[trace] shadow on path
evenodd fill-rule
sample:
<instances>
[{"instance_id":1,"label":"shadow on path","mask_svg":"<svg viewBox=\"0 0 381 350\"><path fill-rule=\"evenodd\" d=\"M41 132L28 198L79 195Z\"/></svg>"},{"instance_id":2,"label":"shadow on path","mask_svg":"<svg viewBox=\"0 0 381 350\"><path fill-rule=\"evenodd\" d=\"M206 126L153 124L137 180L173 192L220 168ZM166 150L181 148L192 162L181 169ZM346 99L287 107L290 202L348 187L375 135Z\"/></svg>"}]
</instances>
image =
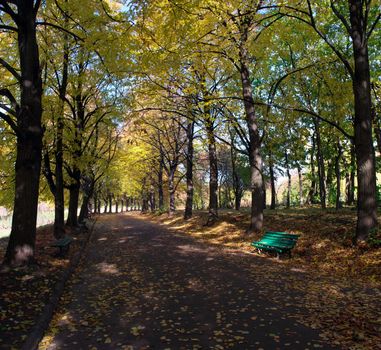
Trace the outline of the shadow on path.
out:
<instances>
[{"instance_id":1,"label":"shadow on path","mask_svg":"<svg viewBox=\"0 0 381 350\"><path fill-rule=\"evenodd\" d=\"M68 287L63 303L40 348L53 349L254 349L301 349L332 348L319 337L319 331L303 326L298 320L307 312L303 307L303 293L292 288L294 282L302 283L306 278L303 272L291 271L282 265L244 253L226 251L197 242L192 238L181 236L163 227L140 218L135 214L122 214L114 216L100 217L86 256L76 276Z\"/></svg>"}]
</instances>

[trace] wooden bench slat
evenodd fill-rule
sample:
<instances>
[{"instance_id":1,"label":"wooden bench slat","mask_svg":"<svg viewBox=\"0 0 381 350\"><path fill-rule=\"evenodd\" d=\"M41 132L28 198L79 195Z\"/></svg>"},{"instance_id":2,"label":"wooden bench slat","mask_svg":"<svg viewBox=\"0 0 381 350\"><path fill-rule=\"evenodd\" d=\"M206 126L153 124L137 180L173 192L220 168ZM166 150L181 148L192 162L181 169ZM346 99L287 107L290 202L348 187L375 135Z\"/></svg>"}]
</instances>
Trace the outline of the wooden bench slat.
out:
<instances>
[{"instance_id":1,"label":"wooden bench slat","mask_svg":"<svg viewBox=\"0 0 381 350\"><path fill-rule=\"evenodd\" d=\"M253 244L251 245L255 246L272 247L284 249L292 249L294 246L287 245L266 243L258 242L253 242Z\"/></svg>"},{"instance_id":2,"label":"wooden bench slat","mask_svg":"<svg viewBox=\"0 0 381 350\"><path fill-rule=\"evenodd\" d=\"M298 236L294 237L296 236L286 236L271 234L266 234L262 237L264 238L267 237L271 237L275 238L291 240L298 240Z\"/></svg>"},{"instance_id":3,"label":"wooden bench slat","mask_svg":"<svg viewBox=\"0 0 381 350\"><path fill-rule=\"evenodd\" d=\"M266 231L265 234L278 234L284 236L296 237L300 237L300 235L296 234L287 233L283 232L270 231Z\"/></svg>"},{"instance_id":4,"label":"wooden bench slat","mask_svg":"<svg viewBox=\"0 0 381 350\"><path fill-rule=\"evenodd\" d=\"M296 240L284 239L285 238L268 237L262 237L260 241L278 242L287 243L291 243L291 244L296 242Z\"/></svg>"}]
</instances>

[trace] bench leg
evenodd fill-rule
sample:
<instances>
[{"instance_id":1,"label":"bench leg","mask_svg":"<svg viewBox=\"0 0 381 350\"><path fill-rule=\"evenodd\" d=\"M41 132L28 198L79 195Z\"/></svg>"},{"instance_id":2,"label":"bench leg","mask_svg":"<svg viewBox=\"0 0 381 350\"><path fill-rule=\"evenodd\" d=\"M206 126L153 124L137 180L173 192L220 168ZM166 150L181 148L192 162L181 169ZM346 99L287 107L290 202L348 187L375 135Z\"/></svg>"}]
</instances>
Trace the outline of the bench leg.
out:
<instances>
[{"instance_id":1,"label":"bench leg","mask_svg":"<svg viewBox=\"0 0 381 350\"><path fill-rule=\"evenodd\" d=\"M59 247L58 257L64 258L66 254L67 254L69 250L70 244L63 246L59 246L58 249Z\"/></svg>"},{"instance_id":2,"label":"bench leg","mask_svg":"<svg viewBox=\"0 0 381 350\"><path fill-rule=\"evenodd\" d=\"M70 243L65 246L64 254L66 255L68 252L70 247Z\"/></svg>"}]
</instances>

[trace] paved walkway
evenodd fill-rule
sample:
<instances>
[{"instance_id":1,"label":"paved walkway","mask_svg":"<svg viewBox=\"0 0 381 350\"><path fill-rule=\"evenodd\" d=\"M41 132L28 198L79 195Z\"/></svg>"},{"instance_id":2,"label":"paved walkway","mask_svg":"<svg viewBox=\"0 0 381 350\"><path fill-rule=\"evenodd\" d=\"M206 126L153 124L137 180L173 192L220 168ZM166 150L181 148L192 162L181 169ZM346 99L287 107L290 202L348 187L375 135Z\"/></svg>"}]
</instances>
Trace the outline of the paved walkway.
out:
<instances>
[{"instance_id":1,"label":"paved walkway","mask_svg":"<svg viewBox=\"0 0 381 350\"><path fill-rule=\"evenodd\" d=\"M292 280L304 281L304 272L290 271L285 267L270 260L238 252L225 251L199 243L192 238L177 234L161 226L149 222L135 214L120 214L101 217L94 233L85 259L73 280L67 288L63 302L48 333L49 342L48 349L269 349L301 349L332 348L319 338L319 331L305 327L299 321L307 312L303 307L303 293L293 289Z\"/></svg>"}]
</instances>

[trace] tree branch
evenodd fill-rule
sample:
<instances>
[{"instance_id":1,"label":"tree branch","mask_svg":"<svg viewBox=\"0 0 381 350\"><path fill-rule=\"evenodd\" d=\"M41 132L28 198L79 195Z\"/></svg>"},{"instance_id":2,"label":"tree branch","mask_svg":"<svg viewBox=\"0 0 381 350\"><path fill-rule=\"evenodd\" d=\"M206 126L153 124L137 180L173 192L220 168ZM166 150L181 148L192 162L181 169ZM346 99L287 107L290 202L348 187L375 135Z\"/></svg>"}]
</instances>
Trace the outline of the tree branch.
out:
<instances>
[{"instance_id":1,"label":"tree branch","mask_svg":"<svg viewBox=\"0 0 381 350\"><path fill-rule=\"evenodd\" d=\"M381 18L381 12L380 12L375 20L372 25L370 29L367 34L367 39L369 39L372 34L372 33L379 22L380 22Z\"/></svg>"},{"instance_id":2,"label":"tree branch","mask_svg":"<svg viewBox=\"0 0 381 350\"><path fill-rule=\"evenodd\" d=\"M37 25L49 26L64 32L70 35L76 39L80 41L84 41L84 39L79 36L71 31L65 28L55 24L49 22L43 21L41 22L36 22L36 26Z\"/></svg>"},{"instance_id":3,"label":"tree branch","mask_svg":"<svg viewBox=\"0 0 381 350\"><path fill-rule=\"evenodd\" d=\"M10 64L0 57L0 64L7 70L16 78L18 82L21 82L21 77L20 75Z\"/></svg>"},{"instance_id":4,"label":"tree branch","mask_svg":"<svg viewBox=\"0 0 381 350\"><path fill-rule=\"evenodd\" d=\"M301 108L288 106L283 106L276 104L269 104L261 102L255 102L256 105L267 106L273 107L275 108L303 113L313 116L322 121L334 127L339 131L347 138L353 143L354 137L346 132L341 126L334 122L323 117L317 113L313 111Z\"/></svg>"},{"instance_id":5,"label":"tree branch","mask_svg":"<svg viewBox=\"0 0 381 350\"><path fill-rule=\"evenodd\" d=\"M352 31L350 26L348 22L345 18L339 11L334 4L333 0L330 0L330 5L332 10L338 19L342 22L346 29L348 34L351 35Z\"/></svg>"},{"instance_id":6,"label":"tree branch","mask_svg":"<svg viewBox=\"0 0 381 350\"><path fill-rule=\"evenodd\" d=\"M19 130L16 124L12 118L8 115L0 111L0 118L4 120L11 128L16 134L16 135L20 135Z\"/></svg>"},{"instance_id":7,"label":"tree branch","mask_svg":"<svg viewBox=\"0 0 381 350\"><path fill-rule=\"evenodd\" d=\"M11 31L18 32L18 29L15 27L7 25L0 25L0 29Z\"/></svg>"},{"instance_id":8,"label":"tree branch","mask_svg":"<svg viewBox=\"0 0 381 350\"><path fill-rule=\"evenodd\" d=\"M1 10L10 15L14 22L18 25L19 23L19 18L18 14L14 12L12 8L11 8L6 0L0 0L0 5L2 8L0 6L0 11Z\"/></svg>"}]
</instances>

